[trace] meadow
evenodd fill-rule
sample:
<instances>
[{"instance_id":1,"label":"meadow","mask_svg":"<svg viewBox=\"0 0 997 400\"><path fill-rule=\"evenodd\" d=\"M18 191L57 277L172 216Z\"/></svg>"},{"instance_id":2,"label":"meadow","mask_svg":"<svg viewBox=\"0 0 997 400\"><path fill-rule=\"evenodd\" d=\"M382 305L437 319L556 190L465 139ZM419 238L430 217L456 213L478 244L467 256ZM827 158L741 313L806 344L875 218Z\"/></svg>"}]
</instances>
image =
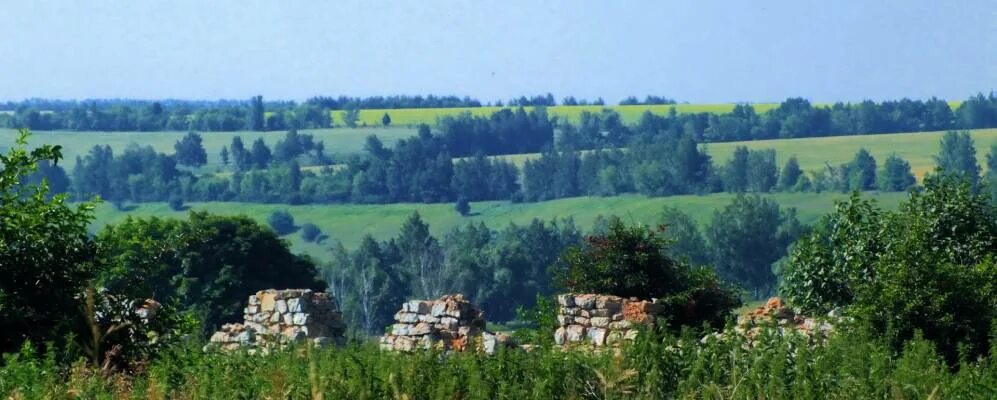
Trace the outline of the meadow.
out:
<instances>
[{"instance_id":1,"label":"meadow","mask_svg":"<svg viewBox=\"0 0 997 400\"><path fill-rule=\"evenodd\" d=\"M729 160L735 148L739 146L745 146L753 150L772 149L776 150L776 162L780 168L790 156L796 156L802 169L809 171L814 171L824 168L826 162L835 165L851 161L857 151L864 147L880 164L891 154L896 154L909 162L915 175L919 178L934 168L934 157L938 152L944 131L889 134L836 136L826 137L711 143L703 145L716 164L721 164ZM978 162L982 166L986 166L986 157L991 145L997 143L997 129L978 129L969 131L975 142ZM528 160L538 158L540 153L505 155L496 157L512 162L520 167Z\"/></svg>"},{"instance_id":2,"label":"meadow","mask_svg":"<svg viewBox=\"0 0 997 400\"><path fill-rule=\"evenodd\" d=\"M578 123L582 112L598 113L603 109L609 109L618 112L625 123L632 124L638 122L641 116L645 111L665 115L673 108L679 114L698 113L714 113L718 114L729 113L737 103L722 103L718 104L683 104L661 105L588 105L570 106L560 105L547 107L548 113L573 123ZM446 116L454 116L467 111L476 116L487 116L504 107L487 106L487 107L426 108L420 109L366 109L360 111L358 123L368 126L381 126L381 119L385 113L389 114L393 126L413 126L424 123L432 125L436 123L437 119ZM779 103L751 103L756 113L761 114L779 106ZM341 111L331 111L333 121L337 124L344 124ZM952 100L949 104L954 111L961 102ZM830 104L814 104L818 106L830 106ZM525 110L531 110L535 107L529 106Z\"/></svg>"},{"instance_id":3,"label":"meadow","mask_svg":"<svg viewBox=\"0 0 997 400\"><path fill-rule=\"evenodd\" d=\"M75 164L75 157L86 155L95 144L110 145L117 155L129 145L135 143L144 146L152 146L156 151L170 154L174 153L174 144L188 132L177 131L151 132L39 131L33 131L30 140L29 147L42 143L62 146L64 159L60 164L69 172ZM389 127L387 128L342 128L303 130L299 132L310 134L325 144L325 152L333 156L352 154L362 151L366 138L371 135L376 135L389 146L399 139L410 137L417 134L416 130L405 127ZM222 167L220 153L222 147L230 145L233 137L240 136L248 149L257 138L262 138L271 149L285 136L286 131L255 132L251 131L237 131L233 132L201 132L202 143L207 154L207 165L202 167L202 171L214 171ZM0 150L4 150L12 146L17 136L17 131L12 129L0 129Z\"/></svg>"},{"instance_id":4,"label":"meadow","mask_svg":"<svg viewBox=\"0 0 997 400\"><path fill-rule=\"evenodd\" d=\"M264 224L274 210L286 210L294 217L296 225L311 223L319 227L329 238L319 243L308 243L296 232L285 236L295 251L309 254L323 261L330 258L329 247L339 240L348 249L355 248L367 233L378 240L386 240L396 235L403 222L415 211L429 224L434 236L440 237L454 227L482 222L493 229L501 229L511 223L523 225L536 218L546 221L571 217L577 226L584 230L589 230L598 217L616 215L628 222L656 224L664 206L675 207L690 215L701 225L707 224L715 211L727 205L736 196L727 192L702 196L693 195L662 197L649 197L638 195L607 197L579 197L535 203L512 203L505 201L477 202L471 204L472 214L466 218L455 212L453 204L424 204L414 203L371 205L344 204L300 205L214 202L187 204L192 209L227 215L245 214ZM848 194L836 193L775 193L763 195L785 207L795 207L802 223L810 223L833 209L834 201L846 198ZM107 202L97 207L93 230L120 221L129 215L140 217L158 216L182 218L187 211L174 211L164 203L141 203L121 212ZM881 193L871 192L865 195L892 209L905 197L906 193Z\"/></svg>"}]
</instances>

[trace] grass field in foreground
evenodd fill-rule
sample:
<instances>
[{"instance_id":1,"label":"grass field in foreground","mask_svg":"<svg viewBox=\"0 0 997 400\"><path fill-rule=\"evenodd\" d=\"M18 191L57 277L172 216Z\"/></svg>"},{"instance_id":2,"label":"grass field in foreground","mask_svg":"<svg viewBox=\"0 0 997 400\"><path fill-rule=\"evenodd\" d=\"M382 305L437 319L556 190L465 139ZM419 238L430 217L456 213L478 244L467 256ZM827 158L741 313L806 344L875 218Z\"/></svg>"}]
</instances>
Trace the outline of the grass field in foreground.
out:
<instances>
[{"instance_id":1,"label":"grass field in foreground","mask_svg":"<svg viewBox=\"0 0 997 400\"><path fill-rule=\"evenodd\" d=\"M842 136L734 142L703 144L717 165L723 165L730 157L736 147L742 145L754 150L765 149L776 149L777 165L781 168L787 159L795 154L803 170L812 171L822 169L826 162L835 165L850 161L861 147L870 152L880 166L890 154L895 153L910 162L913 171L919 178L934 168L934 157L939 152L941 136L946 132L919 132L911 133ZM970 132L975 142L977 158L982 168L986 164L986 156L992 144L997 143L997 129L979 129ZM526 160L538 158L539 153L495 156L510 161L521 167Z\"/></svg>"},{"instance_id":2,"label":"grass field in foreground","mask_svg":"<svg viewBox=\"0 0 997 400\"><path fill-rule=\"evenodd\" d=\"M61 164L69 173L75 164L75 157L86 155L95 144L110 145L116 154L120 154L130 143L152 146L156 151L170 154L174 153L174 144L186 134L186 132L169 131L163 132L115 132L33 131L29 141L29 148L37 147L42 144L62 145L64 158ZM376 135L389 146L399 139L415 136L418 132L407 127L391 127L387 128L344 128L304 130L298 132L314 135L316 140L324 141L326 153L333 155L350 154L362 151L367 136ZM219 154L223 146L230 146L233 136L240 136L248 150L257 138L262 138L272 150L277 141L284 138L286 131L255 132L251 131L239 131L235 132L200 132L209 163L202 169L213 171L221 166L221 158ZM17 136L17 131L12 129L0 129L0 152L12 146Z\"/></svg>"},{"instance_id":3,"label":"grass field in foreground","mask_svg":"<svg viewBox=\"0 0 997 400\"><path fill-rule=\"evenodd\" d=\"M662 208L667 205L678 208L689 214L701 224L708 223L713 211L728 205L734 195L724 193L704 196L679 196L650 198L636 195L609 197L585 197L555 200L544 202L515 204L503 201L471 203L472 216L462 217L455 211L452 204L310 205L291 206L278 204L233 203L215 202L189 204L193 209L228 215L245 214L265 224L269 214L275 210L287 210L293 215L296 224L313 223L331 238L327 242L317 244L304 242L298 232L285 236L296 251L311 254L321 260L329 259L327 248L337 239L348 248L354 248L367 233L382 241L397 234L402 223L413 211L418 211L430 227L433 234L439 237L453 227L472 223L483 222L493 229L501 229L510 223L527 224L535 217L543 220L572 217L577 225L584 230L590 229L594 220L599 216L618 215L628 222L656 224ZM777 193L766 195L784 207L795 207L802 222L809 223L832 210L834 200L846 198L846 193ZM146 203L126 212L118 211L110 204L102 204L98 207L96 220L92 229L96 230L106 224L120 221L127 215L141 216L184 217L186 213L171 210L165 203ZM867 193L886 207L893 208L907 195L903 193Z\"/></svg>"}]
</instances>

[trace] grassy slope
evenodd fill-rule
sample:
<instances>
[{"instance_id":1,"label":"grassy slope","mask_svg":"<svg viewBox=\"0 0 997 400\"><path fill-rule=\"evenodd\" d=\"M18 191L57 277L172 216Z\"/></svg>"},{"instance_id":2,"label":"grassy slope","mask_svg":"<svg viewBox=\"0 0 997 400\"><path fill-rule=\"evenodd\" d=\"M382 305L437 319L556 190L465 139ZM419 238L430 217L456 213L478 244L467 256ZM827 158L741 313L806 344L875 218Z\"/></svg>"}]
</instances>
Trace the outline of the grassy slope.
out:
<instances>
[{"instance_id":1,"label":"grassy slope","mask_svg":"<svg viewBox=\"0 0 997 400\"><path fill-rule=\"evenodd\" d=\"M108 144L118 154L131 143L153 146L157 151L172 154L174 150L174 145L186 132L85 132L60 131L38 131L31 134L29 145L43 143L62 146L65 159L62 164L67 171L72 171L76 155L85 155L96 144ZM376 135L389 146L398 139L410 137L417 134L416 130L405 127L391 127L389 128L345 128L305 130L299 132L315 135L315 139L324 141L327 154L348 154L362 151L366 137L370 135ZM223 146L228 146L234 136L240 136L248 150L256 138L262 138L272 149L276 142L284 137L286 131L259 132L242 131L238 132L201 132L203 143L208 157L208 165L202 168L213 171L220 166L221 160L219 153ZM0 150L4 150L12 145L17 135L14 129L0 129Z\"/></svg>"},{"instance_id":2,"label":"grassy slope","mask_svg":"<svg viewBox=\"0 0 997 400\"><path fill-rule=\"evenodd\" d=\"M555 115L573 122L577 122L582 111L598 112L604 108L612 109L620 113L622 119L628 123L636 123L646 110L656 114L667 114L673 106L678 113L726 113L731 111L736 103L725 103L723 104L686 104L664 105L632 105L622 106L618 105L596 106L553 106L547 108L549 114ZM363 123L369 126L380 126L382 117L386 112L390 115L393 125L399 126L416 125L421 123L434 124L439 117L466 112L470 112L474 115L487 116L502 107L465 107L461 108L396 109L377 109L361 110L359 123ZM754 103L755 112L760 114L778 106L778 103ZM342 124L341 111L332 111L332 118L338 124ZM960 101L948 102L953 110L959 106ZM828 104L817 104L822 107ZM533 107L524 107L529 110Z\"/></svg>"},{"instance_id":3,"label":"grassy slope","mask_svg":"<svg viewBox=\"0 0 997 400\"><path fill-rule=\"evenodd\" d=\"M817 170L824 167L825 163L838 164L850 161L858 150L865 147L880 164L891 154L895 153L909 161L916 175L920 177L926 172L934 168L934 161L932 157L938 153L940 140L944 132L920 132L914 133L843 136L718 143L705 144L706 148L718 165L728 160L737 146L746 146L751 149L775 149L777 154L777 162L780 168L788 157L796 155L803 170ZM971 131L977 151L977 157L981 166L986 166L985 158L992 144L997 143L997 129L981 129ZM498 157L511 161L520 166L527 160L539 157L539 154L519 154Z\"/></svg>"},{"instance_id":4,"label":"grassy slope","mask_svg":"<svg viewBox=\"0 0 997 400\"><path fill-rule=\"evenodd\" d=\"M289 210L298 225L308 222L314 223L333 240L340 240L348 248L354 248L366 233L380 239L387 239L396 234L402 223L413 211L418 211L431 227L433 234L441 235L453 227L481 221L496 230L511 223L524 224L535 218L546 219L573 217L579 227L588 230L597 216L617 215L634 222L655 223L662 208L667 205L682 209L702 224L708 221L714 210L721 208L730 202L733 196L729 194L714 194L706 196L680 196L653 198L634 195L603 198L591 197L564 199L538 203L513 204L506 202L484 202L471 204L474 216L464 218L458 215L451 204L330 205L313 205L291 206L275 204L225 203L193 203L192 208L220 214L246 214L264 223L270 212L279 209ZM833 200L845 198L846 194L830 193L780 193L767 196L785 207L796 207L800 219L807 224L833 209ZM94 229L119 221L127 215L183 217L183 212L172 211L163 203L142 204L127 212L116 211L110 204L102 204L98 209ZM297 232L286 236L297 251L309 253L321 259L328 258L327 248L331 241L321 244L304 243ZM902 193L869 193L887 207L893 207L906 195Z\"/></svg>"}]
</instances>

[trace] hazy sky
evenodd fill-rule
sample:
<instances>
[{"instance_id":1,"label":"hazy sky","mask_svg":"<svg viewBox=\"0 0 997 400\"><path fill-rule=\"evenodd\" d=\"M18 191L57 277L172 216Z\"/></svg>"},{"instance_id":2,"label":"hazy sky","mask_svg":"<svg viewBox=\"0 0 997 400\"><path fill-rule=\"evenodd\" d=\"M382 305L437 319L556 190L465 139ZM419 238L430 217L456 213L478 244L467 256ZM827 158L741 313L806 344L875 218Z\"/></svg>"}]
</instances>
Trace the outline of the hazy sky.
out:
<instances>
[{"instance_id":1,"label":"hazy sky","mask_svg":"<svg viewBox=\"0 0 997 400\"><path fill-rule=\"evenodd\" d=\"M997 90L997 0L789 1L425 1L150 1L34 1L0 0L0 99L125 97L132 98L247 98L258 93L269 99L304 99L314 95L457 94L489 101L550 92L557 97L604 98L611 103L627 95L657 94L691 102L773 101L800 95L816 101L940 97L959 100L979 91Z\"/></svg>"}]
</instances>

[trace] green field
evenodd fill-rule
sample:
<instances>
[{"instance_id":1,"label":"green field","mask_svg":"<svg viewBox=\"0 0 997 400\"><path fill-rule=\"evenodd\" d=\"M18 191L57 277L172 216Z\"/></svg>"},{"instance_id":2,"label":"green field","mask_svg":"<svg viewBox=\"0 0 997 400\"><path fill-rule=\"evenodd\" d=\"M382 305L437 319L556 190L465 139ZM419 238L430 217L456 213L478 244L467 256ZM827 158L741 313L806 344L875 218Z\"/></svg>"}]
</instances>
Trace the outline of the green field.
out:
<instances>
[{"instance_id":1,"label":"green field","mask_svg":"<svg viewBox=\"0 0 997 400\"><path fill-rule=\"evenodd\" d=\"M795 155L803 169L811 171L823 168L825 163L838 164L849 162L860 148L866 148L880 164L891 154L895 153L910 162L912 169L919 178L935 167L933 157L938 153L940 140L944 132L918 132L894 134L841 136L810 138L714 143L704 145L716 164L721 165L728 160L737 146L746 146L750 149L776 149L777 163L780 168L789 156ZM981 166L986 166L986 156L992 144L997 143L997 129L980 129L971 131L977 151L977 158ZM500 156L495 157L510 161L520 167L528 160L538 158L538 153Z\"/></svg>"},{"instance_id":2,"label":"green field","mask_svg":"<svg viewBox=\"0 0 997 400\"><path fill-rule=\"evenodd\" d=\"M578 122L580 114L585 111L597 113L606 108L616 111L626 123L632 124L638 122L641 115L646 111L650 111L656 114L668 114L673 107L679 113L728 113L735 107L735 103L723 103L719 104L686 104L664 105L615 105L597 106L593 105L577 106L557 106L547 107L548 114L555 115L574 123ZM385 113L389 114L392 120L392 125L399 126L414 126L423 123L433 125L440 117L468 112L477 116L487 116L503 107L458 107L456 108L396 109L368 109L360 111L358 123L370 126L380 126L382 117ZM777 107L779 103L753 103L754 111L760 114ZM344 124L341 111L331 111L333 120L337 124ZM949 102L951 109L956 109L961 102ZM523 107L529 111L534 107ZM820 106L827 106L830 104L816 104Z\"/></svg>"},{"instance_id":3,"label":"green field","mask_svg":"<svg viewBox=\"0 0 997 400\"><path fill-rule=\"evenodd\" d=\"M115 132L35 131L29 139L29 147L45 144L62 145L64 158L62 164L67 171L72 171L77 155L85 155L95 144L110 145L117 155L131 143L152 146L156 151L172 154L174 150L174 144L187 132ZM376 135L389 146L399 139L416 135L416 131L406 127L391 127L387 128L344 128L305 130L299 132L314 135L316 140L324 141L326 153L334 155L350 154L362 151L367 136ZM208 163L206 170L212 171L221 166L220 151L223 146L229 145L234 136L240 136L248 149L256 138L262 138L272 149L276 142L284 137L286 131L257 132L247 131L236 132L202 132L203 145L207 153ZM12 145L17 136L16 130L8 129L0 129L0 150L5 150Z\"/></svg>"},{"instance_id":4,"label":"green field","mask_svg":"<svg viewBox=\"0 0 997 400\"><path fill-rule=\"evenodd\" d=\"M702 224L707 222L714 211L727 205L735 195L724 193L704 196L649 197L634 195L611 197L586 197L563 199L544 202L515 204L503 201L472 203L472 217L461 217L451 204L324 205L308 205L292 206L277 204L231 203L218 202L189 204L193 209L228 215L241 214L247 215L265 224L268 215L274 210L287 209L294 217L297 225L310 222L318 226L331 240L318 244L304 242L296 232L286 236L296 251L308 253L320 259L328 258L328 246L335 240L339 240L348 248L354 248L367 233L381 240L395 236L403 222L413 211L418 211L431 228L432 234L440 236L453 227L472 223L483 222L493 229L501 229L510 223L527 224L535 217L544 220L572 217L580 228L588 230L598 216L618 215L628 221L655 224L663 206L676 207L689 214ZM765 195L785 207L795 207L802 222L809 223L832 210L834 200L846 198L847 194L833 193L779 193ZM102 204L98 208L93 230L122 219L127 215L144 216L184 217L185 212L172 211L165 203L144 203L127 212L117 211L111 204ZM906 195L902 193L869 193L868 195L891 209Z\"/></svg>"}]
</instances>

